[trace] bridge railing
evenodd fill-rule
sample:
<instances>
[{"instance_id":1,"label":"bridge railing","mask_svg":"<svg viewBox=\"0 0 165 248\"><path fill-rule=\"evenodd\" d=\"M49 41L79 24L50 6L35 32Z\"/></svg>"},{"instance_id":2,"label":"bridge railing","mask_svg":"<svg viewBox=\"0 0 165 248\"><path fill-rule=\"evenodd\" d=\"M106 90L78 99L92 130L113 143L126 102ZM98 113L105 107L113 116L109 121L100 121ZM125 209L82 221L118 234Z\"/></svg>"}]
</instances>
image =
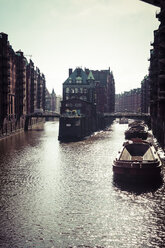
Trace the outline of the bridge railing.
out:
<instances>
[{"instance_id":1,"label":"bridge railing","mask_svg":"<svg viewBox=\"0 0 165 248\"><path fill-rule=\"evenodd\" d=\"M130 118L133 117L131 118L136 117L150 117L150 114L148 113L139 113L131 112L133 113L129 112L116 112L114 113L104 113L104 117L114 117L119 118L126 117Z\"/></svg>"},{"instance_id":2,"label":"bridge railing","mask_svg":"<svg viewBox=\"0 0 165 248\"><path fill-rule=\"evenodd\" d=\"M46 111L42 113L33 113L26 115L26 118L37 117L42 117L40 118L44 117L42 118L49 117L60 117L60 114L56 112L52 112Z\"/></svg>"}]
</instances>

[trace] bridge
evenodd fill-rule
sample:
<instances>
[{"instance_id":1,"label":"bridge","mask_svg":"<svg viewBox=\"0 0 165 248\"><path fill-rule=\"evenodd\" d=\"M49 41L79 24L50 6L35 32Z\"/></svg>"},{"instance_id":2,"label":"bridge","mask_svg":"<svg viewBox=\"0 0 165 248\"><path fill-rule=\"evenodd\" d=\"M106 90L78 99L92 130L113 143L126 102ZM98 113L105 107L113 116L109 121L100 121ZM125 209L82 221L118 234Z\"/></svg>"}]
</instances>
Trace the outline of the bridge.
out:
<instances>
[{"instance_id":1,"label":"bridge","mask_svg":"<svg viewBox=\"0 0 165 248\"><path fill-rule=\"evenodd\" d=\"M150 127L150 114L146 113L138 113L132 112L134 113L128 112L116 112L114 113L103 113L102 118L105 122L109 123L109 121L114 119L117 118L123 118L136 119L140 119L144 120ZM24 130L27 131L30 124L30 119L33 118L60 118L60 114L56 112L52 112L46 111L47 112L39 113L34 113L26 115L25 119L25 123Z\"/></svg>"},{"instance_id":2,"label":"bridge","mask_svg":"<svg viewBox=\"0 0 165 248\"><path fill-rule=\"evenodd\" d=\"M134 113L128 112L117 112L113 113L104 113L104 118L107 119L123 118L133 119L137 119L144 120L149 127L150 127L151 123L151 121L150 114L146 113L138 113L132 112Z\"/></svg>"},{"instance_id":3,"label":"bridge","mask_svg":"<svg viewBox=\"0 0 165 248\"><path fill-rule=\"evenodd\" d=\"M116 112L114 113L104 113L104 117L110 117L119 118L123 118L138 119L143 119L150 118L150 114L148 113L138 113L132 112L134 113L128 112Z\"/></svg>"},{"instance_id":4,"label":"bridge","mask_svg":"<svg viewBox=\"0 0 165 248\"><path fill-rule=\"evenodd\" d=\"M34 113L26 115L26 118L39 117L39 118L54 117L59 118L60 116L60 114L56 112L44 112L42 113Z\"/></svg>"},{"instance_id":5,"label":"bridge","mask_svg":"<svg viewBox=\"0 0 165 248\"><path fill-rule=\"evenodd\" d=\"M35 113L29 114L25 116L25 123L24 130L27 131L29 126L29 120L32 118L59 118L60 116L60 114L56 112L52 112L46 111L42 113Z\"/></svg>"}]
</instances>

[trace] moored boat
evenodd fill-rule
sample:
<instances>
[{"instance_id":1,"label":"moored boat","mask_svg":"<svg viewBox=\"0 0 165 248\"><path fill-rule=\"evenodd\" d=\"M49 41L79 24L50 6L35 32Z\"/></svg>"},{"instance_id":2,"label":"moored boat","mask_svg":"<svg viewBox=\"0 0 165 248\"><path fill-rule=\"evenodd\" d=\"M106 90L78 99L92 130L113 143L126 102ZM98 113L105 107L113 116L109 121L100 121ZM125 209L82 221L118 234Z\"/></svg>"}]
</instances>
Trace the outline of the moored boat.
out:
<instances>
[{"instance_id":1,"label":"moored boat","mask_svg":"<svg viewBox=\"0 0 165 248\"><path fill-rule=\"evenodd\" d=\"M128 124L128 119L124 117L119 120L119 124Z\"/></svg>"},{"instance_id":2,"label":"moored boat","mask_svg":"<svg viewBox=\"0 0 165 248\"><path fill-rule=\"evenodd\" d=\"M137 120L129 122L128 126L131 127L133 127L141 125L145 125L144 121L140 120Z\"/></svg>"},{"instance_id":3,"label":"moored boat","mask_svg":"<svg viewBox=\"0 0 165 248\"><path fill-rule=\"evenodd\" d=\"M144 123L140 122L136 122L138 121L134 122L133 122L125 132L125 138L128 139L136 138L140 138L144 140L147 139L148 135L147 127Z\"/></svg>"},{"instance_id":4,"label":"moored boat","mask_svg":"<svg viewBox=\"0 0 165 248\"><path fill-rule=\"evenodd\" d=\"M135 179L133 178L139 179L137 178L146 179L153 179L159 177L160 177L161 171L162 162L155 148L151 143L144 141L141 139L133 139L128 141L123 144L123 148L121 152L119 152L119 156L116 159L113 164L113 169L114 175L116 175L120 176L125 179L130 178Z\"/></svg>"},{"instance_id":5,"label":"moored boat","mask_svg":"<svg viewBox=\"0 0 165 248\"><path fill-rule=\"evenodd\" d=\"M133 127L129 128L129 129L125 131L125 139L140 138L144 140L146 140L148 136L148 133L145 129L137 127Z\"/></svg>"}]
</instances>

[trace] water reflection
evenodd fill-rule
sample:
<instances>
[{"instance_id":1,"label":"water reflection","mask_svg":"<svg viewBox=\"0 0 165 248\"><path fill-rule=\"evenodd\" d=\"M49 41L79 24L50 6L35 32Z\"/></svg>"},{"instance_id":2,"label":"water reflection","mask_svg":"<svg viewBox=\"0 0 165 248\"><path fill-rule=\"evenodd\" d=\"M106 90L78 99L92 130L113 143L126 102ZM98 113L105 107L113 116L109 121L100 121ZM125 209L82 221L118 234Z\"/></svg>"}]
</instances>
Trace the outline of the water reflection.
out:
<instances>
[{"instance_id":1,"label":"water reflection","mask_svg":"<svg viewBox=\"0 0 165 248\"><path fill-rule=\"evenodd\" d=\"M111 247L115 248L122 247L130 248L135 247L163 247L165 240L163 234L165 226L164 223L164 207L165 203L164 190L164 183L162 182L153 188L146 189L143 185L137 188L114 181L112 169L112 164L117 152L121 147L124 140L124 131L127 127L127 124L120 125L115 122L109 130L96 133L92 136L85 140L77 142L63 143L58 143L58 122L45 124L44 128L40 131L34 130L27 133L21 133L0 142L0 247L21 247L25 248L34 247L48 248L83 247Z\"/></svg>"},{"instance_id":2,"label":"water reflection","mask_svg":"<svg viewBox=\"0 0 165 248\"><path fill-rule=\"evenodd\" d=\"M143 194L148 192L153 192L157 191L161 186L162 188L163 183L163 179L161 175L160 176L158 179L157 177L155 181L148 180L150 181L132 181L133 182L129 181L129 182L121 180L122 179L114 176L113 177L113 185L119 189L119 190L123 191L127 191L131 193L133 193L137 195Z\"/></svg>"}]
</instances>

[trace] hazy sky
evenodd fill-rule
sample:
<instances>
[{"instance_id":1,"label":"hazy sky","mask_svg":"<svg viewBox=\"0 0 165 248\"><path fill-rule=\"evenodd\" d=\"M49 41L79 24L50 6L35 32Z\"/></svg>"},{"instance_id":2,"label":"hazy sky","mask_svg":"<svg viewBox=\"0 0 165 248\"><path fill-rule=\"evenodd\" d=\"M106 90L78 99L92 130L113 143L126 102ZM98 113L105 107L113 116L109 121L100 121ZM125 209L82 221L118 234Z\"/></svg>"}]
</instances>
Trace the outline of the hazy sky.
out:
<instances>
[{"instance_id":1,"label":"hazy sky","mask_svg":"<svg viewBox=\"0 0 165 248\"><path fill-rule=\"evenodd\" d=\"M0 0L0 32L4 32L8 34L10 43L15 51L21 49L25 55L32 55L32 59L35 65L45 74L47 87L51 91L53 87L57 94L62 94L62 84L68 76L68 69L79 67L97 70L106 69L110 67L113 72L116 84L116 92L119 93L134 88L139 87L142 80L148 72L150 52L151 47L149 42L153 41L153 31L158 28L159 23L155 16L155 12L160 10L153 6L137 0Z\"/></svg>"}]
</instances>

